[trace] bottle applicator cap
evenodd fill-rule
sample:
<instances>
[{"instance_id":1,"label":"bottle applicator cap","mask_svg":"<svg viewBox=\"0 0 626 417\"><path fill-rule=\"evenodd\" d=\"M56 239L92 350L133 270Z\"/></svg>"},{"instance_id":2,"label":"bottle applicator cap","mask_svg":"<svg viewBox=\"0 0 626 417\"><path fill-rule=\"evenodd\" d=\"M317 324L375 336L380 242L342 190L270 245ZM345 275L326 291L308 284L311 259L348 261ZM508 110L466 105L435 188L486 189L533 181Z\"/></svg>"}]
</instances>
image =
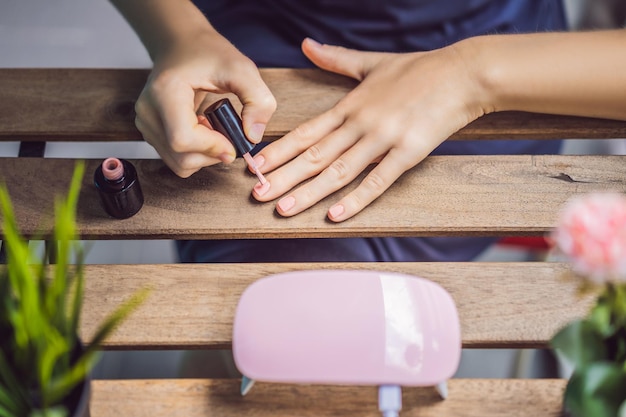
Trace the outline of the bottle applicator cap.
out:
<instances>
[{"instance_id":1,"label":"bottle applicator cap","mask_svg":"<svg viewBox=\"0 0 626 417\"><path fill-rule=\"evenodd\" d=\"M258 178L261 184L266 184L267 181L256 165L250 153L254 147L252 143L248 141L244 133L241 119L232 105L229 99L225 98L215 102L205 110L204 115L214 129L226 137L234 146L237 152L237 156L242 156L248 165L254 172Z\"/></svg>"},{"instance_id":2,"label":"bottle applicator cap","mask_svg":"<svg viewBox=\"0 0 626 417\"><path fill-rule=\"evenodd\" d=\"M222 134L234 144L238 157L250 152L254 147L252 143L248 141L244 133L241 120L231 103L229 99L225 98L214 103L205 110L204 114L214 129Z\"/></svg>"}]
</instances>

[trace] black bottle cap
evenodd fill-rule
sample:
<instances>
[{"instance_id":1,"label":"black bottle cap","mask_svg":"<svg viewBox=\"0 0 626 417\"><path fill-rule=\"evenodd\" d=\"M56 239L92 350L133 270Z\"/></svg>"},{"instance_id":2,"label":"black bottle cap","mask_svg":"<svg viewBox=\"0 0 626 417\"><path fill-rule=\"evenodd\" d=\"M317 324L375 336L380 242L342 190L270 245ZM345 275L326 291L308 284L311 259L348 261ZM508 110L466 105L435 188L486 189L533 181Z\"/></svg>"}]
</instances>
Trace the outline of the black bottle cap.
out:
<instances>
[{"instance_id":1,"label":"black bottle cap","mask_svg":"<svg viewBox=\"0 0 626 417\"><path fill-rule=\"evenodd\" d=\"M254 148L254 144L248 141L244 133L241 119L232 105L229 99L225 98L214 103L206 109L204 114L214 129L224 135L234 146L237 152L237 156L241 156L246 153L248 153Z\"/></svg>"}]
</instances>

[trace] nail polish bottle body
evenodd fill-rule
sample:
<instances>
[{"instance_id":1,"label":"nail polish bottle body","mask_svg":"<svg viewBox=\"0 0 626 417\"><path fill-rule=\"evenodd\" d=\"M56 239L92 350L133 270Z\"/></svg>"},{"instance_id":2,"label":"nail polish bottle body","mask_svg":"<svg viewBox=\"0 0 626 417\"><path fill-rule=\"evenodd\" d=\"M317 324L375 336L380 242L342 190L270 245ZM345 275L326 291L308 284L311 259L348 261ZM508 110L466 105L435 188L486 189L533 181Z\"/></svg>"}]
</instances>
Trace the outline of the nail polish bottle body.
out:
<instances>
[{"instance_id":1,"label":"nail polish bottle body","mask_svg":"<svg viewBox=\"0 0 626 417\"><path fill-rule=\"evenodd\" d=\"M134 166L126 160L119 159L123 166L123 174L120 178L112 180L106 178L103 172L102 165L97 168L94 174L94 184L98 190L102 207L111 217L122 219L128 218L134 215L140 210L143 205L144 201L143 195Z\"/></svg>"}]
</instances>

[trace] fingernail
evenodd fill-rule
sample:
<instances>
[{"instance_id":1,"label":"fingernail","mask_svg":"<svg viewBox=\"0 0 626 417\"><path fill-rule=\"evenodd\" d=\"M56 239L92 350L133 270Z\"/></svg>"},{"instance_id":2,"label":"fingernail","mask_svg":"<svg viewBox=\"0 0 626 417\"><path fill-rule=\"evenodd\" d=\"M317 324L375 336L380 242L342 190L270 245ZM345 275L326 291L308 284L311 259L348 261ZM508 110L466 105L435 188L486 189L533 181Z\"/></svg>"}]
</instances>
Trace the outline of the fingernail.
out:
<instances>
[{"instance_id":1,"label":"fingernail","mask_svg":"<svg viewBox=\"0 0 626 417\"><path fill-rule=\"evenodd\" d=\"M265 162L265 158L261 155L257 155L253 157L254 163L256 164L257 168L260 168Z\"/></svg>"},{"instance_id":2,"label":"fingernail","mask_svg":"<svg viewBox=\"0 0 626 417\"><path fill-rule=\"evenodd\" d=\"M265 124L258 123L254 123L250 128L248 136L249 136L249 139L255 142L259 142L262 140L263 136L266 126Z\"/></svg>"},{"instance_id":3,"label":"fingernail","mask_svg":"<svg viewBox=\"0 0 626 417\"><path fill-rule=\"evenodd\" d=\"M337 218L345 212L345 209L343 205L339 204L332 206L329 210L329 215L331 219L335 219Z\"/></svg>"},{"instance_id":4,"label":"fingernail","mask_svg":"<svg viewBox=\"0 0 626 417\"><path fill-rule=\"evenodd\" d=\"M307 37L306 40L310 45L312 47L318 48L322 46L322 44L311 38Z\"/></svg>"},{"instance_id":5,"label":"fingernail","mask_svg":"<svg viewBox=\"0 0 626 417\"><path fill-rule=\"evenodd\" d=\"M226 152L219 155L218 159L219 159L224 163L231 163L235 160L236 156L232 154Z\"/></svg>"},{"instance_id":6,"label":"fingernail","mask_svg":"<svg viewBox=\"0 0 626 417\"><path fill-rule=\"evenodd\" d=\"M263 184L259 181L254 187L254 191L258 196L262 196L267 193L267 192L270 188L270 182L268 181Z\"/></svg>"},{"instance_id":7,"label":"fingernail","mask_svg":"<svg viewBox=\"0 0 626 417\"><path fill-rule=\"evenodd\" d=\"M280 209L283 213L288 211L295 206L296 201L294 197L293 196L289 196L280 200L277 204Z\"/></svg>"}]
</instances>

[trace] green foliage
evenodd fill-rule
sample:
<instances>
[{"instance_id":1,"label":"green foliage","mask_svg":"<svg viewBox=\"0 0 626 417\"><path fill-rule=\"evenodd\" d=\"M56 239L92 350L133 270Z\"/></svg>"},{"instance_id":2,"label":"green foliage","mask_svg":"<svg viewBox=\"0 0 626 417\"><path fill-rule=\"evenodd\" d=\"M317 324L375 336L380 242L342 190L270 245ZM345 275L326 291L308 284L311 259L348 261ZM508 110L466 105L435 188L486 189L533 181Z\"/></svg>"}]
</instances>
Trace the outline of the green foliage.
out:
<instances>
[{"instance_id":1,"label":"green foliage","mask_svg":"<svg viewBox=\"0 0 626 417\"><path fill-rule=\"evenodd\" d=\"M586 318L572 322L558 332L551 340L551 346L574 367L574 371L567 385L564 397L564 406L574 417L583 416L606 417L626 417L626 284L618 284L608 283L599 296L596 303Z\"/></svg>"},{"instance_id":2,"label":"green foliage","mask_svg":"<svg viewBox=\"0 0 626 417\"><path fill-rule=\"evenodd\" d=\"M115 328L147 295L146 291L139 292L110 315L101 325L90 345L83 347L78 336L84 284L83 249L77 241L76 210L81 182L84 172L84 163L78 163L75 169L67 196L56 198L53 238L57 245L56 266L46 265L46 254L40 261L30 252L27 240L20 234L9 195L5 186L0 187L0 206L3 216L4 241L7 257L7 263L0 273L0 417L65 417L68 412L61 402L88 376L97 361L101 344Z\"/></svg>"},{"instance_id":3,"label":"green foliage","mask_svg":"<svg viewBox=\"0 0 626 417\"><path fill-rule=\"evenodd\" d=\"M624 390L626 386L626 370L618 364L609 362L596 362L576 369L567 385L564 397L565 407L576 416L618 416L618 410L626 401L626 394Z\"/></svg>"}]
</instances>

